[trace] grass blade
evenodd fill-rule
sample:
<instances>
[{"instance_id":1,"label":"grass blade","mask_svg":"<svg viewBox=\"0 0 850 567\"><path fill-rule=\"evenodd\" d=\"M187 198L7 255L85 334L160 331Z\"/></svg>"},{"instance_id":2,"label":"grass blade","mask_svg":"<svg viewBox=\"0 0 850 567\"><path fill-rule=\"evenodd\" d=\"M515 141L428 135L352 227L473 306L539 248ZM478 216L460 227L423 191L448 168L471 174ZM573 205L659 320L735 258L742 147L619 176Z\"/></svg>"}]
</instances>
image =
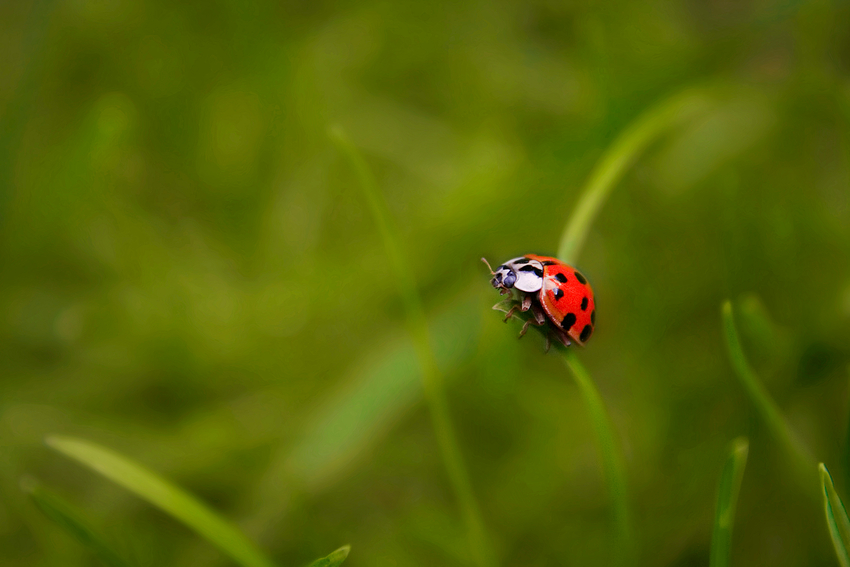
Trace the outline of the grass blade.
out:
<instances>
[{"instance_id":1,"label":"grass blade","mask_svg":"<svg viewBox=\"0 0 850 567\"><path fill-rule=\"evenodd\" d=\"M839 562L842 567L850 567L850 530L850 521L843 503L835 490L831 476L822 462L818 466L823 494L824 508L827 524Z\"/></svg>"},{"instance_id":2,"label":"grass blade","mask_svg":"<svg viewBox=\"0 0 850 567\"><path fill-rule=\"evenodd\" d=\"M689 89L667 99L643 114L625 129L605 152L595 166L563 231L556 256L568 262L575 262L592 223L612 189L645 148L662 133L692 117L706 106L707 98L701 92ZM616 564L627 564L633 562L635 554L623 463L614 439L613 428L601 397L592 380L571 349L565 352L565 361L575 377L592 422L600 451L603 471L608 487L614 518Z\"/></svg>"},{"instance_id":3,"label":"grass blade","mask_svg":"<svg viewBox=\"0 0 850 567\"><path fill-rule=\"evenodd\" d=\"M130 564L125 562L83 517L77 508L55 493L45 488L30 478L21 482L21 489L30 496L35 504L47 517L64 530L74 539L87 548L105 564L110 567L126 567Z\"/></svg>"},{"instance_id":4,"label":"grass blade","mask_svg":"<svg viewBox=\"0 0 850 567\"><path fill-rule=\"evenodd\" d=\"M88 441L67 437L51 436L45 442L54 449L102 475L139 496L185 524L220 549L238 563L246 567L272 567L272 563L240 532L192 495L153 472L117 453Z\"/></svg>"},{"instance_id":5,"label":"grass blade","mask_svg":"<svg viewBox=\"0 0 850 567\"><path fill-rule=\"evenodd\" d=\"M850 418L848 418L843 445L842 452L841 465L843 465L839 468L843 470L844 486L850 486ZM847 373L849 379L850 377L850 364L847 367Z\"/></svg>"},{"instance_id":6,"label":"grass blade","mask_svg":"<svg viewBox=\"0 0 850 567\"><path fill-rule=\"evenodd\" d=\"M724 333L731 363L736 374L752 402L773 435L783 446L792 458L799 473L805 481L803 485L807 488L811 486L809 478L814 462L806 449L794 435L791 429L768 392L763 386L750 366L744 354L736 328L731 302L727 301L722 304L722 316Z\"/></svg>"},{"instance_id":7,"label":"grass blade","mask_svg":"<svg viewBox=\"0 0 850 567\"><path fill-rule=\"evenodd\" d=\"M665 100L644 113L628 126L606 150L595 166L567 223L560 239L557 257L569 263L574 263L583 244L591 224L613 188L645 148L663 133L692 118L706 107L707 97L699 91L688 89Z\"/></svg>"},{"instance_id":8,"label":"grass blade","mask_svg":"<svg viewBox=\"0 0 850 567\"><path fill-rule=\"evenodd\" d=\"M392 338L381 344L381 339L376 339L376 350L363 359L363 363L352 365L351 371L315 410L295 445L286 449L284 470L279 473L288 475L299 485L311 490L328 484L344 470L357 462L359 456L367 453L366 448L381 438L402 413L421 401L423 397L422 378L415 349L409 336L395 331ZM431 336L441 339L433 342L434 354L441 368L454 368L463 358L473 355L465 339L476 335L480 305L475 294L465 294L456 301L451 302L449 308L437 313L430 321ZM273 482L279 483L279 475L274 475Z\"/></svg>"},{"instance_id":9,"label":"grass blade","mask_svg":"<svg viewBox=\"0 0 850 567\"><path fill-rule=\"evenodd\" d=\"M710 567L726 567L730 564L731 544L731 538L736 506L748 454L748 442L746 438L737 438L732 443L732 447L725 464L719 481L717 503L710 555Z\"/></svg>"},{"instance_id":10,"label":"grass blade","mask_svg":"<svg viewBox=\"0 0 850 567\"><path fill-rule=\"evenodd\" d=\"M588 411L600 451L601 463L611 502L613 517L615 540L612 545L615 555L613 565L624 565L633 563L634 553L631 518L626 487L624 467L618 444L615 440L613 427L603 401L593 381L572 349L565 349L564 359L568 368L572 371Z\"/></svg>"},{"instance_id":11,"label":"grass blade","mask_svg":"<svg viewBox=\"0 0 850 567\"><path fill-rule=\"evenodd\" d=\"M311 563L308 567L337 567L342 564L349 554L350 546L346 545L336 550L327 556L319 559Z\"/></svg>"},{"instance_id":12,"label":"grass blade","mask_svg":"<svg viewBox=\"0 0 850 567\"><path fill-rule=\"evenodd\" d=\"M456 438L451 420L443 385L443 378L435 362L425 315L412 271L407 261L385 201L365 161L357 149L340 128L331 130L331 138L348 161L354 171L380 233L396 278L405 308L407 324L412 337L422 375L424 395L429 407L433 426L447 474L461 509L473 557L478 566L484 567L496 564L487 541L482 518Z\"/></svg>"}]
</instances>

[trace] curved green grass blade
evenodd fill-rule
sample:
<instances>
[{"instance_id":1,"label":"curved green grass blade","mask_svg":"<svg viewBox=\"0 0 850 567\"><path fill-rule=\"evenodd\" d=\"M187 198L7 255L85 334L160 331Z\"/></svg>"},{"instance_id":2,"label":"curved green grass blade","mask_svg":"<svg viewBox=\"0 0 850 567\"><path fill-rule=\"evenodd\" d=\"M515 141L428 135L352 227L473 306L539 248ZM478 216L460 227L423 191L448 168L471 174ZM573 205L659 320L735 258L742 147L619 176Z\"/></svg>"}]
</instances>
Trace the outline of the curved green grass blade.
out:
<instances>
[{"instance_id":1,"label":"curved green grass blade","mask_svg":"<svg viewBox=\"0 0 850 567\"><path fill-rule=\"evenodd\" d=\"M591 378L572 349L564 349L564 361L573 374L587 408L599 448L603 472L612 506L615 540L611 546L614 553L614 565L625 565L633 563L635 553L631 517L626 486L624 467L618 444L615 440L613 426L601 396Z\"/></svg>"},{"instance_id":2,"label":"curved green grass blade","mask_svg":"<svg viewBox=\"0 0 850 567\"><path fill-rule=\"evenodd\" d=\"M825 516L832 541L841 567L850 567L850 521L843 503L835 490L831 476L823 463L819 463L818 467L819 471L823 496Z\"/></svg>"},{"instance_id":3,"label":"curved green grass blade","mask_svg":"<svg viewBox=\"0 0 850 567\"><path fill-rule=\"evenodd\" d=\"M57 494L47 489L32 479L25 479L21 484L22 490L28 494L41 512L99 558L104 564L110 567L128 567L128 563L124 561L84 518L78 509Z\"/></svg>"},{"instance_id":4,"label":"curved green grass blade","mask_svg":"<svg viewBox=\"0 0 850 567\"><path fill-rule=\"evenodd\" d=\"M641 115L621 133L596 164L563 231L559 244L557 256L567 262L575 262L593 221L613 188L645 148L662 134L677 125L692 118L706 107L708 99L702 91L687 89L661 102ZM615 565L633 564L636 555L623 465L610 420L601 397L594 383L571 349L564 352L566 363L574 375L589 413L597 439L614 518L615 541L613 546Z\"/></svg>"},{"instance_id":5,"label":"curved green grass blade","mask_svg":"<svg viewBox=\"0 0 850 567\"><path fill-rule=\"evenodd\" d=\"M710 567L726 567L730 564L731 544L731 538L737 501L744 472L748 453L748 440L744 438L737 438L733 442L719 481L716 511L711 545L710 560Z\"/></svg>"},{"instance_id":6,"label":"curved green grass blade","mask_svg":"<svg viewBox=\"0 0 850 567\"><path fill-rule=\"evenodd\" d=\"M496 563L488 543L483 521L456 438L450 415L443 385L443 378L436 363L424 311L411 268L402 249L401 241L393 224L385 201L363 157L341 128L334 128L329 134L354 171L380 233L396 278L405 308L408 327L412 337L421 371L425 398L429 407L433 426L447 474L460 507L468 535L470 548L475 561L480 567L487 567Z\"/></svg>"},{"instance_id":7,"label":"curved green grass blade","mask_svg":"<svg viewBox=\"0 0 850 567\"><path fill-rule=\"evenodd\" d=\"M342 564L349 554L350 549L350 545L346 545L336 550L327 556L319 559L311 563L308 567L337 567Z\"/></svg>"},{"instance_id":8,"label":"curved green grass blade","mask_svg":"<svg viewBox=\"0 0 850 567\"><path fill-rule=\"evenodd\" d=\"M613 188L645 148L663 133L692 118L706 107L708 97L699 90L687 89L663 101L641 115L625 129L607 149L596 164L566 225L560 240L557 257L569 263L574 263L584 242L591 224Z\"/></svg>"},{"instance_id":9,"label":"curved green grass blade","mask_svg":"<svg viewBox=\"0 0 850 567\"><path fill-rule=\"evenodd\" d=\"M722 306L723 329L730 359L736 375L746 391L749 397L774 437L781 443L791 457L807 489L811 486L810 477L814 462L806 449L794 435L790 427L767 390L763 386L749 364L744 354L736 328L731 302L727 300Z\"/></svg>"},{"instance_id":10,"label":"curved green grass blade","mask_svg":"<svg viewBox=\"0 0 850 567\"><path fill-rule=\"evenodd\" d=\"M850 486L850 418L848 418L843 443L841 463L842 466L840 467L843 471L844 482L844 486ZM850 377L850 364L848 364L846 371L849 379Z\"/></svg>"},{"instance_id":11,"label":"curved green grass blade","mask_svg":"<svg viewBox=\"0 0 850 567\"><path fill-rule=\"evenodd\" d=\"M238 563L246 567L273 567L272 563L240 532L192 495L153 472L117 453L93 443L76 438L53 436L46 439L46 443L52 448L97 472L152 504L185 524L225 553Z\"/></svg>"}]
</instances>

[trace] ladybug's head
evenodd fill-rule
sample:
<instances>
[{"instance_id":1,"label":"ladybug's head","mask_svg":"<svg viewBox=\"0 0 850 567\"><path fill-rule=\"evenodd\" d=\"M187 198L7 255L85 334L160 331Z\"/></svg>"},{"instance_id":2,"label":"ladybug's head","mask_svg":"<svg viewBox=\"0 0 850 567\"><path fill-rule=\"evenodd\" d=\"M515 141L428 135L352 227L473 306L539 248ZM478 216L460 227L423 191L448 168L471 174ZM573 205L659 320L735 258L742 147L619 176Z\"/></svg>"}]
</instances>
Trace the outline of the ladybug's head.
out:
<instances>
[{"instance_id":1,"label":"ladybug's head","mask_svg":"<svg viewBox=\"0 0 850 567\"><path fill-rule=\"evenodd\" d=\"M495 272L493 270L490 266L490 263L485 258L481 258L481 260L487 267L493 277L490 281L490 285L496 288L503 295L510 293L512 288L516 282L517 274L507 264L503 264L497 268Z\"/></svg>"},{"instance_id":2,"label":"ladybug's head","mask_svg":"<svg viewBox=\"0 0 850 567\"><path fill-rule=\"evenodd\" d=\"M500 293L504 295L510 292L517 280L517 273L506 264L500 265L495 272L492 269L486 259L482 258L482 260L487 266L493 276L490 282L493 287L500 290Z\"/></svg>"},{"instance_id":3,"label":"ladybug's head","mask_svg":"<svg viewBox=\"0 0 850 567\"><path fill-rule=\"evenodd\" d=\"M506 265L504 264L497 268L493 275L495 276L491 280L491 285L498 289L511 289L516 282L517 278L516 272Z\"/></svg>"},{"instance_id":4,"label":"ladybug's head","mask_svg":"<svg viewBox=\"0 0 850 567\"><path fill-rule=\"evenodd\" d=\"M492 275L491 284L494 288L499 289L501 294L508 294L513 289L528 293L539 291L542 287L543 281L543 265L537 260L526 257L517 257L499 266L495 272L491 270ZM486 260L482 259L486 265Z\"/></svg>"}]
</instances>

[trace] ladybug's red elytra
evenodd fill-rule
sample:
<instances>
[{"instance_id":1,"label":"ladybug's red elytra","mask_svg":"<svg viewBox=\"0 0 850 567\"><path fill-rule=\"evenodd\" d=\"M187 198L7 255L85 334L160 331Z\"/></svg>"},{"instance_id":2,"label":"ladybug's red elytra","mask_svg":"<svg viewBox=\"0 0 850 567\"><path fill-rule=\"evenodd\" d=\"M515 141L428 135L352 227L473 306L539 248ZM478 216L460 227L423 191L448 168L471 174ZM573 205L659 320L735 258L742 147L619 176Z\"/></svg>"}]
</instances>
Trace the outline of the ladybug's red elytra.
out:
<instances>
[{"instance_id":1,"label":"ladybug's red elytra","mask_svg":"<svg viewBox=\"0 0 850 567\"><path fill-rule=\"evenodd\" d=\"M498 267L492 274L491 284L504 295L516 290L520 296L507 312L505 320L510 319L517 310L531 313L531 317L525 321L520 336L524 335L530 323L540 326L547 325L552 334L565 346L570 346L571 340L582 346L588 341L595 327L595 304L593 291L586 278L574 268L556 258L529 254L508 261ZM482 258L488 268L490 264ZM547 350L549 338L547 334Z\"/></svg>"}]
</instances>

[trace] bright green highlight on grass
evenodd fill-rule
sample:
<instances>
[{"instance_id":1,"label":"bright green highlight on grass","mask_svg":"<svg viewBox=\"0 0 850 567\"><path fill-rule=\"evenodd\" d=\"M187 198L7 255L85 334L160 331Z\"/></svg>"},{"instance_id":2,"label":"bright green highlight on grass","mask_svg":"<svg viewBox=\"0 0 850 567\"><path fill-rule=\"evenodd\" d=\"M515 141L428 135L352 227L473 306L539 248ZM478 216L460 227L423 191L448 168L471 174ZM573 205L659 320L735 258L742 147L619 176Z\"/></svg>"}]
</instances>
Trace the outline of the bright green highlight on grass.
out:
<instances>
[{"instance_id":1,"label":"bright green highlight on grass","mask_svg":"<svg viewBox=\"0 0 850 567\"><path fill-rule=\"evenodd\" d=\"M65 531L74 539L92 552L108 567L126 567L130 565L122 559L96 530L85 520L79 510L60 496L45 488L32 479L25 479L21 484L21 488L30 496L38 508L51 520Z\"/></svg>"},{"instance_id":2,"label":"bright green highlight on grass","mask_svg":"<svg viewBox=\"0 0 850 567\"><path fill-rule=\"evenodd\" d=\"M192 495L153 472L119 454L93 443L75 438L54 436L46 439L46 443L54 449L104 476L169 514L195 531L244 567L273 567L273 563L268 559L240 532Z\"/></svg>"},{"instance_id":3,"label":"bright green highlight on grass","mask_svg":"<svg viewBox=\"0 0 850 567\"><path fill-rule=\"evenodd\" d=\"M783 445L795 463L801 478L808 479L811 470L814 463L804 446L797 440L773 399L761 383L747 361L742 348L735 323L731 301L725 301L722 306L723 328L730 359L736 375L740 381L757 410L775 438ZM808 481L803 485L809 487Z\"/></svg>"},{"instance_id":4,"label":"bright green highlight on grass","mask_svg":"<svg viewBox=\"0 0 850 567\"><path fill-rule=\"evenodd\" d=\"M331 132L331 137L354 171L379 230L396 277L405 308L408 327L412 336L423 378L423 387L444 464L456 497L459 502L470 542L470 547L476 563L482 567L495 564L487 539L482 518L454 432L444 391L442 376L435 361L425 314L412 271L402 250L401 241L393 224L385 201L363 157L341 128L334 128Z\"/></svg>"},{"instance_id":5,"label":"bright green highlight on grass","mask_svg":"<svg viewBox=\"0 0 850 567\"><path fill-rule=\"evenodd\" d=\"M346 545L336 550L327 556L316 560L307 567L337 567L342 564L349 554L350 546Z\"/></svg>"},{"instance_id":6,"label":"bright green highlight on grass","mask_svg":"<svg viewBox=\"0 0 850 567\"><path fill-rule=\"evenodd\" d=\"M726 567L730 564L731 544L731 538L737 501L748 455L748 440L742 437L734 440L719 480L716 511L711 545L710 560L710 567Z\"/></svg>"},{"instance_id":7,"label":"bright green highlight on grass","mask_svg":"<svg viewBox=\"0 0 850 567\"><path fill-rule=\"evenodd\" d=\"M613 188L645 148L662 134L690 119L706 107L707 97L697 90L686 90L666 99L640 116L625 129L607 149L596 164L566 225L560 240L557 257L569 263L575 262L592 223Z\"/></svg>"},{"instance_id":8,"label":"bright green highlight on grass","mask_svg":"<svg viewBox=\"0 0 850 567\"><path fill-rule=\"evenodd\" d=\"M615 555L615 563L620 565L630 563L634 551L633 546L632 529L623 463L618 444L615 440L613 427L601 397L592 380L573 350L567 349L564 355L564 360L574 376L589 414L599 447L603 472L612 504L616 539L611 546Z\"/></svg>"},{"instance_id":9,"label":"bright green highlight on grass","mask_svg":"<svg viewBox=\"0 0 850 567\"><path fill-rule=\"evenodd\" d=\"M843 503L835 490L831 476L823 463L819 463L818 467L820 476L824 505L824 510L829 531L841 567L850 567L850 521Z\"/></svg>"}]
</instances>

